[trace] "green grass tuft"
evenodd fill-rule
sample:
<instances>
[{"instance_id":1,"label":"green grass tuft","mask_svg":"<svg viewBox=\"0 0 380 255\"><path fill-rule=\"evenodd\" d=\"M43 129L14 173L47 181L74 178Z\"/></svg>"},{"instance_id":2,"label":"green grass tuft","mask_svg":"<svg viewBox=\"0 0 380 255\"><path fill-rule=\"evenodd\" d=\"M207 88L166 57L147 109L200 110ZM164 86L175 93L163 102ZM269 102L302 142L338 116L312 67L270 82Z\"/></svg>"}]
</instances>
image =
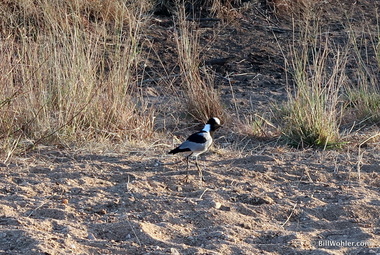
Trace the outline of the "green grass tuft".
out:
<instances>
[{"instance_id":1,"label":"green grass tuft","mask_svg":"<svg viewBox=\"0 0 380 255\"><path fill-rule=\"evenodd\" d=\"M280 127L282 135L290 145L298 147L317 147L326 148L335 147L340 144L340 140L339 127L341 119L341 112L339 98L339 93L345 81L346 50L342 51L331 46L329 38L322 38L318 28L318 22L307 22L305 26L300 26L301 32L300 36L295 38L290 50L290 54L286 59L287 66L292 79L293 87L289 87L288 92L288 100L283 104L278 107L277 112L280 122Z\"/></svg>"}]
</instances>

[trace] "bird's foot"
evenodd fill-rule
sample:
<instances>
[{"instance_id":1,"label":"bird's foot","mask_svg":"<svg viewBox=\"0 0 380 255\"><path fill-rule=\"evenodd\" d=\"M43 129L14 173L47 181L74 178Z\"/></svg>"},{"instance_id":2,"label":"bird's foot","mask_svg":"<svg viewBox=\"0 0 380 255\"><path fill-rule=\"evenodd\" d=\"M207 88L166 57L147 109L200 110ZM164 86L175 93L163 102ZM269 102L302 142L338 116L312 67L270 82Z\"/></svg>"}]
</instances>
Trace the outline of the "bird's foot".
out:
<instances>
[{"instance_id":1,"label":"bird's foot","mask_svg":"<svg viewBox=\"0 0 380 255\"><path fill-rule=\"evenodd\" d=\"M205 182L205 179L203 175L202 171L199 171L199 174L200 182Z\"/></svg>"}]
</instances>

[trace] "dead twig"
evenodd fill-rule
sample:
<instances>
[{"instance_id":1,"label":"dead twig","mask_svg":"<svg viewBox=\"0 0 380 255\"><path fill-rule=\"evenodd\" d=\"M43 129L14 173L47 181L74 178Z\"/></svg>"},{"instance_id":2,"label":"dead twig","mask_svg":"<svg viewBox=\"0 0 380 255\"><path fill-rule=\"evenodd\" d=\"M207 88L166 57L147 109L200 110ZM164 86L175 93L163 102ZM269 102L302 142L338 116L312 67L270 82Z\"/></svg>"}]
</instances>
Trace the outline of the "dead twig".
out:
<instances>
[{"instance_id":1,"label":"dead twig","mask_svg":"<svg viewBox=\"0 0 380 255\"><path fill-rule=\"evenodd\" d=\"M202 193L200 197L198 198L201 199L202 199L203 196L206 192L207 191L210 189L206 188Z\"/></svg>"},{"instance_id":2,"label":"dead twig","mask_svg":"<svg viewBox=\"0 0 380 255\"><path fill-rule=\"evenodd\" d=\"M281 225L283 227L287 224L290 219L295 211L296 208L298 204L298 202L296 203L295 204L292 209L291 212L284 223Z\"/></svg>"},{"instance_id":3,"label":"dead twig","mask_svg":"<svg viewBox=\"0 0 380 255\"><path fill-rule=\"evenodd\" d=\"M129 218L129 214L127 217L127 221L129 225L132 230L133 234L135 235L136 239L140 246L142 246L142 244L139 238L138 237L136 232L134 228L130 222Z\"/></svg>"},{"instance_id":4,"label":"dead twig","mask_svg":"<svg viewBox=\"0 0 380 255\"><path fill-rule=\"evenodd\" d=\"M43 202L33 210L26 216L28 218L33 214L39 209L43 206L49 202L45 201Z\"/></svg>"}]
</instances>

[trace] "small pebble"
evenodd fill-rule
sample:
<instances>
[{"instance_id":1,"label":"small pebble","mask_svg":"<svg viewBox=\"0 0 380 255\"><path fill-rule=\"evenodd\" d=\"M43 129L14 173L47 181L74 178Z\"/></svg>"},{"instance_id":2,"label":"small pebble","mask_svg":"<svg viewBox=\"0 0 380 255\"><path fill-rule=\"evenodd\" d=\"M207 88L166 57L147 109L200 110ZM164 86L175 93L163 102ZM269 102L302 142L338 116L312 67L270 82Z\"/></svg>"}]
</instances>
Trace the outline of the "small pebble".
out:
<instances>
[{"instance_id":1,"label":"small pebble","mask_svg":"<svg viewBox=\"0 0 380 255\"><path fill-rule=\"evenodd\" d=\"M103 215L107 214L107 211L104 209L99 210L97 213Z\"/></svg>"},{"instance_id":2,"label":"small pebble","mask_svg":"<svg viewBox=\"0 0 380 255\"><path fill-rule=\"evenodd\" d=\"M216 209L220 209L222 206L223 205L219 202L215 202L214 208L215 206Z\"/></svg>"}]
</instances>

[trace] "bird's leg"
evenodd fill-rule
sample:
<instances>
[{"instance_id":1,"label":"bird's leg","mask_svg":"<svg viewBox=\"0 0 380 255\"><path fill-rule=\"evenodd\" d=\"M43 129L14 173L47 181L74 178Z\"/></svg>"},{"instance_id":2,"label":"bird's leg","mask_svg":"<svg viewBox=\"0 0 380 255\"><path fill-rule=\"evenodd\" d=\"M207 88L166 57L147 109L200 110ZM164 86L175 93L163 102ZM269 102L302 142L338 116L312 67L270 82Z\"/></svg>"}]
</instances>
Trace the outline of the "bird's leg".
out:
<instances>
[{"instance_id":1,"label":"bird's leg","mask_svg":"<svg viewBox=\"0 0 380 255\"><path fill-rule=\"evenodd\" d=\"M185 178L185 182L189 182L189 158L191 157L192 153L190 154L186 157L187 165L187 173Z\"/></svg>"},{"instance_id":2,"label":"bird's leg","mask_svg":"<svg viewBox=\"0 0 380 255\"><path fill-rule=\"evenodd\" d=\"M191 154L186 157L187 165L187 173L188 175L189 165L189 158L191 155Z\"/></svg>"},{"instance_id":3,"label":"bird's leg","mask_svg":"<svg viewBox=\"0 0 380 255\"><path fill-rule=\"evenodd\" d=\"M200 168L198 164L198 159L197 161L198 157L195 157L196 164L197 170L198 168L199 176L201 181L204 181L202 170Z\"/></svg>"}]
</instances>

